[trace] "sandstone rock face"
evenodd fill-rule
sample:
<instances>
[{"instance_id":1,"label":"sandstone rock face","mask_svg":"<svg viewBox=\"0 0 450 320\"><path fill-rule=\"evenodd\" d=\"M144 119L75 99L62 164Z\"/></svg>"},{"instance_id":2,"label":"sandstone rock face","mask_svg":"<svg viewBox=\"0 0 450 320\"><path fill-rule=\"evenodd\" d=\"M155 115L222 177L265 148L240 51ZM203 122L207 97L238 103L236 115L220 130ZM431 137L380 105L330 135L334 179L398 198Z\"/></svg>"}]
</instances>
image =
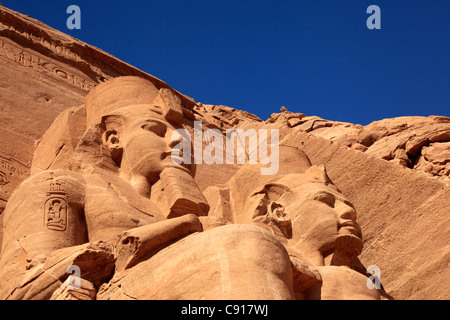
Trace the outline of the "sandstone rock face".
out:
<instances>
[{"instance_id":1,"label":"sandstone rock face","mask_svg":"<svg viewBox=\"0 0 450 320\"><path fill-rule=\"evenodd\" d=\"M449 178L450 159L448 149L448 143L450 139L450 118L442 116L419 117L415 116L386 119L374 122L366 126L330 121L317 117L308 117L301 114L278 114L273 116L266 122L273 123L275 118L279 124L279 119L287 118L286 123L289 127L295 128L363 152L367 155L396 163L402 166L424 172L439 178Z\"/></svg>"},{"instance_id":2,"label":"sandstone rock face","mask_svg":"<svg viewBox=\"0 0 450 320\"><path fill-rule=\"evenodd\" d=\"M364 268L358 258L363 248L361 228L356 221L357 212L333 184L323 168L312 165L306 155L296 147L280 146L279 171L273 175L261 175L260 165L244 163L223 186L210 185L202 192L194 178L199 168L193 163L176 163L173 150L182 140L177 130L189 125L183 114L182 101L175 91L156 87L151 81L135 76L113 78L99 85L86 96L84 105L64 112L57 118L40 140L35 152L32 175L17 188L9 200L3 214L3 243L0 264L0 297L4 299L287 299L353 298L380 299L379 292L368 287ZM78 269L78 286L74 288L67 272L72 268ZM347 290L339 294L334 291L344 278L348 279ZM84 118L85 128L84 133L73 126Z\"/></svg>"},{"instance_id":3,"label":"sandstone rock face","mask_svg":"<svg viewBox=\"0 0 450 320\"><path fill-rule=\"evenodd\" d=\"M446 279L449 275L449 213L450 118L439 116L385 119L365 126L327 120L282 109L264 121L249 113L226 106L197 103L161 81L103 52L11 10L0 6L0 128L5 138L0 143L0 196L1 204L0 299L50 299L54 300L153 299L449 299ZM261 173L268 163L250 163L253 155L264 144L277 154L277 172L267 175ZM246 144L252 138L239 136L229 149L225 143L230 130L259 133L258 145ZM239 153L239 142L245 146L241 153L245 162L226 163L224 159ZM203 161L193 161L197 150L203 155ZM272 138L276 132L278 139L274 145Z\"/></svg>"},{"instance_id":4,"label":"sandstone rock face","mask_svg":"<svg viewBox=\"0 0 450 320\"><path fill-rule=\"evenodd\" d=\"M2 187L0 191L0 207L3 208L11 193L23 179L29 175L36 141L40 139L52 122L62 111L83 104L85 95L98 84L115 77L125 75L137 75L150 80L157 88L168 87L164 82L125 63L98 49L51 28L34 19L0 6L0 87L1 107L0 132L3 138L0 143L0 183ZM182 96L183 104L189 108L193 108L192 99Z\"/></svg>"}]
</instances>

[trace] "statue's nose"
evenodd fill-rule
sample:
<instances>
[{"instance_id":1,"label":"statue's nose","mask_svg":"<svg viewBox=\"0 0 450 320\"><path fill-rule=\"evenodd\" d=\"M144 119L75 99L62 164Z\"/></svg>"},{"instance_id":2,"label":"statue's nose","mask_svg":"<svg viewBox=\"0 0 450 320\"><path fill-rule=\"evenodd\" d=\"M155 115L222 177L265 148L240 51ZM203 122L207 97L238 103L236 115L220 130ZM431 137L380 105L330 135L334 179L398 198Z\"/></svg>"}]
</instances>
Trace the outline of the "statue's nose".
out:
<instances>
[{"instance_id":1,"label":"statue's nose","mask_svg":"<svg viewBox=\"0 0 450 320\"><path fill-rule=\"evenodd\" d=\"M349 219L355 221L356 221L357 215L356 210L351 206L343 202L339 202L339 204L335 206L338 213L339 218L344 219Z\"/></svg>"},{"instance_id":2,"label":"statue's nose","mask_svg":"<svg viewBox=\"0 0 450 320\"><path fill-rule=\"evenodd\" d=\"M174 147L182 141L183 141L183 137L178 132L174 131L171 137L171 140L169 144L169 147L172 148Z\"/></svg>"}]
</instances>

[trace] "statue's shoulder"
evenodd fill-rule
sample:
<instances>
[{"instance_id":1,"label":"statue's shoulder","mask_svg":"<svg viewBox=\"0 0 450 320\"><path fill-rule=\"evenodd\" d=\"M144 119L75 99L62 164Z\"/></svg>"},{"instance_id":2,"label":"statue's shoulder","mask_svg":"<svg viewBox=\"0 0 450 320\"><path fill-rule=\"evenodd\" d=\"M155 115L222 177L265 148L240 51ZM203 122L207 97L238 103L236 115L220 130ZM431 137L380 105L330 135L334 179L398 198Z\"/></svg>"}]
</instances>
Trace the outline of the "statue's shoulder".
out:
<instances>
[{"instance_id":1,"label":"statue's shoulder","mask_svg":"<svg viewBox=\"0 0 450 320\"><path fill-rule=\"evenodd\" d=\"M83 174L69 170L59 169L54 170L46 170L31 176L22 182L14 192L21 190L26 190L30 188L34 188L38 186L52 184L56 187L55 184L64 183L68 183L76 187L85 185L85 178Z\"/></svg>"},{"instance_id":2,"label":"statue's shoulder","mask_svg":"<svg viewBox=\"0 0 450 320\"><path fill-rule=\"evenodd\" d=\"M6 218L10 212L18 210L22 207L27 207L33 204L39 206L44 204L46 200L56 197L66 198L68 202L81 204L84 202L86 182L84 176L80 173L68 170L47 170L29 177L25 180L15 189L7 203L4 213Z\"/></svg>"}]
</instances>

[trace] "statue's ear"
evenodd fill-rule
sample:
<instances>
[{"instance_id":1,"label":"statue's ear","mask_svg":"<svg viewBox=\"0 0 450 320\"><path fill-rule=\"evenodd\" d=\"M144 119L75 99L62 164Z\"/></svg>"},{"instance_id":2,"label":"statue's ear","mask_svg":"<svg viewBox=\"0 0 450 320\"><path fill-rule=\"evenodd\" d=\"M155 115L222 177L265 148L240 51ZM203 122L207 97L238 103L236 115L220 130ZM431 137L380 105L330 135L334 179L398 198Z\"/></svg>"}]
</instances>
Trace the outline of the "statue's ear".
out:
<instances>
[{"instance_id":1,"label":"statue's ear","mask_svg":"<svg viewBox=\"0 0 450 320\"><path fill-rule=\"evenodd\" d=\"M102 117L101 127L104 131L102 135L102 141L104 146L109 150L111 154L111 158L118 164L120 163L123 151L123 144L121 140L121 133L123 126L123 120L121 116L115 115L110 115Z\"/></svg>"},{"instance_id":2,"label":"statue's ear","mask_svg":"<svg viewBox=\"0 0 450 320\"><path fill-rule=\"evenodd\" d=\"M290 190L287 186L269 183L252 195L254 197L259 197L259 202L253 214L253 219L262 219L269 224L274 223L288 239L292 237L292 227L291 220L286 215L284 206L278 201L282 195Z\"/></svg>"},{"instance_id":3,"label":"statue's ear","mask_svg":"<svg viewBox=\"0 0 450 320\"><path fill-rule=\"evenodd\" d=\"M115 130L106 130L103 135L103 143L106 145L109 150L114 149L121 148L121 142L119 137L119 133Z\"/></svg>"},{"instance_id":4,"label":"statue's ear","mask_svg":"<svg viewBox=\"0 0 450 320\"><path fill-rule=\"evenodd\" d=\"M306 173L314 177L314 179L321 181L328 185L328 184L332 184L332 182L328 176L324 165L318 165L320 166L314 165L312 166L306 170Z\"/></svg>"},{"instance_id":5,"label":"statue's ear","mask_svg":"<svg viewBox=\"0 0 450 320\"><path fill-rule=\"evenodd\" d=\"M270 214L276 217L284 217L285 215L284 211L284 207L280 204L276 202L272 201L273 202L270 202L268 210Z\"/></svg>"},{"instance_id":6,"label":"statue's ear","mask_svg":"<svg viewBox=\"0 0 450 320\"><path fill-rule=\"evenodd\" d=\"M120 160L122 156L123 149L122 144L119 133L115 130L113 129L109 129L104 132L102 137L103 143L106 147L111 153L111 155L112 159L116 162L120 162Z\"/></svg>"},{"instance_id":7,"label":"statue's ear","mask_svg":"<svg viewBox=\"0 0 450 320\"><path fill-rule=\"evenodd\" d=\"M268 209L268 213L270 218L278 227L286 237L287 238L291 238L292 236L292 223L290 219L286 216L285 207L280 204L276 202L273 201L269 203Z\"/></svg>"}]
</instances>

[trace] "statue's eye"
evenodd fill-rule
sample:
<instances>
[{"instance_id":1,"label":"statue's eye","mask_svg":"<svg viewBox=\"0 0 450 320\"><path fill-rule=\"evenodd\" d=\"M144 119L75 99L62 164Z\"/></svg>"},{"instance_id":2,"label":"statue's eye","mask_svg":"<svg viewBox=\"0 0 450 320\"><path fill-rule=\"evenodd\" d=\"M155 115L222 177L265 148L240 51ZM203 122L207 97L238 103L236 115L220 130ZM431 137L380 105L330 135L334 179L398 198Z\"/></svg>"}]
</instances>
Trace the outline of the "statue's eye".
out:
<instances>
[{"instance_id":1,"label":"statue's eye","mask_svg":"<svg viewBox=\"0 0 450 320\"><path fill-rule=\"evenodd\" d=\"M326 192L321 192L314 194L312 197L313 200L319 201L324 203L331 207L334 207L335 203L335 198L333 194Z\"/></svg>"},{"instance_id":2,"label":"statue's eye","mask_svg":"<svg viewBox=\"0 0 450 320\"><path fill-rule=\"evenodd\" d=\"M165 125L159 122L154 121L150 121L141 125L141 128L145 130L153 132L159 136L162 137L164 137L167 129Z\"/></svg>"}]
</instances>

